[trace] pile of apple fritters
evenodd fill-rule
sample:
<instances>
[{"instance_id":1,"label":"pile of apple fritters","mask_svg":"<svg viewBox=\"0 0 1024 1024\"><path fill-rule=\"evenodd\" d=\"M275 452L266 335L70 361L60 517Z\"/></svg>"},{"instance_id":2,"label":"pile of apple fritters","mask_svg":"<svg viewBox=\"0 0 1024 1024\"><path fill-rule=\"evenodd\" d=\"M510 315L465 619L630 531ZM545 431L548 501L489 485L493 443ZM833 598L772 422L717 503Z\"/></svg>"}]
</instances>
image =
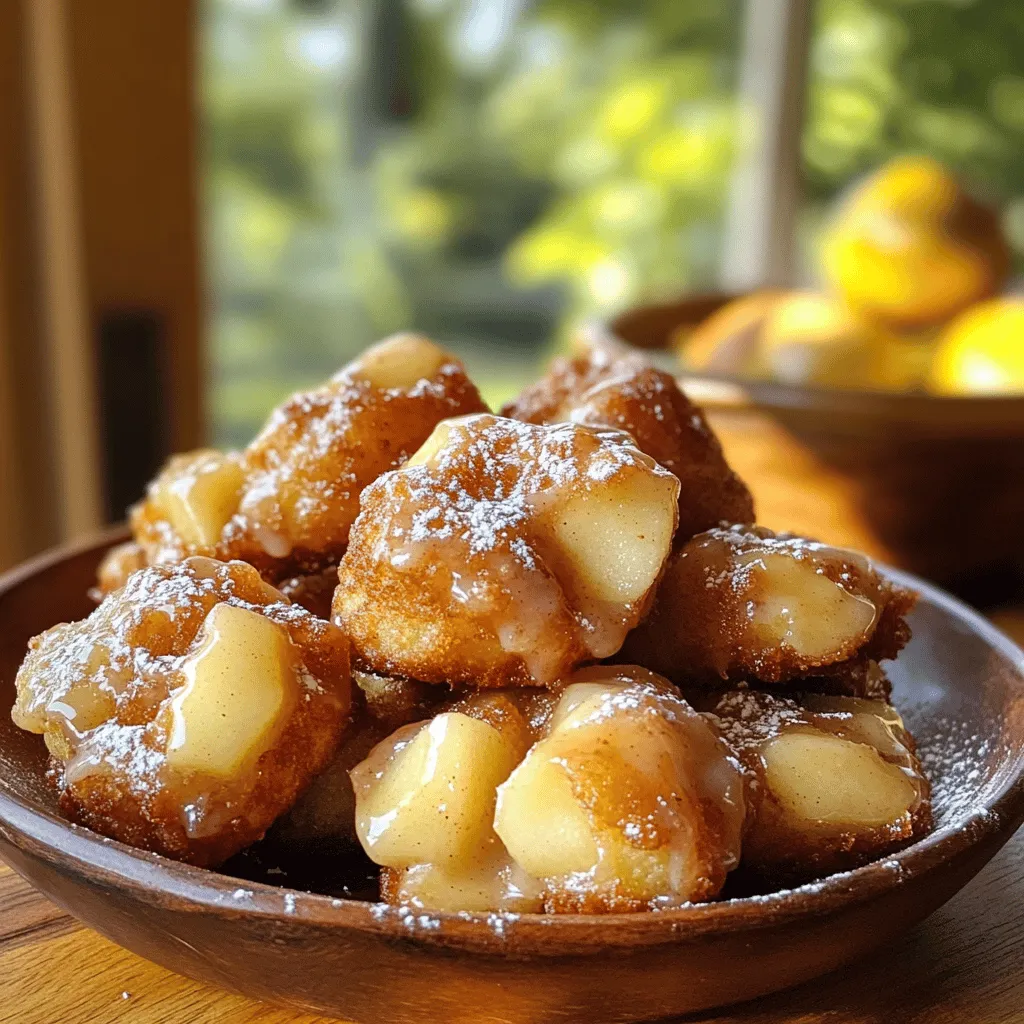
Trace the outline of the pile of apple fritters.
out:
<instances>
[{"instance_id":1,"label":"pile of apple fritters","mask_svg":"<svg viewBox=\"0 0 1024 1024\"><path fill-rule=\"evenodd\" d=\"M931 827L929 787L880 665L906 644L913 595L882 577L864 556L755 526L751 493L729 467L713 431L671 378L633 354L600 350L562 360L499 415L489 412L459 361L425 338L405 334L380 343L321 387L286 400L248 448L239 452L202 451L172 458L131 515L134 541L111 551L97 573L98 608L84 621L57 626L32 640L17 680L16 724L45 738L61 808L70 818L110 837L193 864L214 867L259 840L291 850L347 851L358 843L379 869L383 900L433 910L587 913L651 910L717 898L730 878L761 889L804 882L891 853Z\"/></svg>"}]
</instances>

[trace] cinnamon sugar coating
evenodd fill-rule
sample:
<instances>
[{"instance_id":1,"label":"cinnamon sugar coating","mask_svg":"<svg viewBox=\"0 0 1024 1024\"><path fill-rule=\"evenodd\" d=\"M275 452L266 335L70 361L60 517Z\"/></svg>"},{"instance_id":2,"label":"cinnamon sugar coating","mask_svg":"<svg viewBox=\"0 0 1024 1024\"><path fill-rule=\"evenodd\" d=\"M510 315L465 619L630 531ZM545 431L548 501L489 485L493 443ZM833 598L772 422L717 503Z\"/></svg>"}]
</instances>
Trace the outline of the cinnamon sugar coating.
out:
<instances>
[{"instance_id":1,"label":"cinnamon sugar coating","mask_svg":"<svg viewBox=\"0 0 1024 1024\"><path fill-rule=\"evenodd\" d=\"M727 463L720 444L701 411L686 396L671 375L651 367L642 357L597 348L580 357L555 359L547 374L501 410L503 415L533 423L571 422L626 431L639 448L680 479L678 546L697 533L718 525L754 521L753 499L747 487Z\"/></svg>"},{"instance_id":2,"label":"cinnamon sugar coating","mask_svg":"<svg viewBox=\"0 0 1024 1024\"><path fill-rule=\"evenodd\" d=\"M671 558L659 588L652 613L627 639L622 656L668 676L681 685L721 685L730 681L775 685L814 678L827 679L824 689L855 693L880 692L875 662L895 657L911 635L905 618L917 596L887 581L863 555L753 526L739 526L700 533Z\"/></svg>"},{"instance_id":3,"label":"cinnamon sugar coating","mask_svg":"<svg viewBox=\"0 0 1024 1024\"><path fill-rule=\"evenodd\" d=\"M293 395L274 411L259 436L241 453L202 451L174 457L149 488L148 497L131 511L132 529L150 564L173 562L194 554L248 561L273 583L289 576L315 574L339 561L358 510L361 490L381 474L402 464L426 439L440 420L487 409L459 360L424 338L401 334L374 346L319 388Z\"/></svg>"},{"instance_id":4,"label":"cinnamon sugar coating","mask_svg":"<svg viewBox=\"0 0 1024 1024\"><path fill-rule=\"evenodd\" d=\"M52 777L59 790L61 809L72 819L113 838L198 865L216 865L258 839L330 759L346 727L351 697L348 643L340 629L287 602L248 565L196 557L171 566L152 566L136 572L86 619L57 626L35 638L18 675L14 722L43 736L51 753Z\"/></svg>"},{"instance_id":5,"label":"cinnamon sugar coating","mask_svg":"<svg viewBox=\"0 0 1024 1024\"><path fill-rule=\"evenodd\" d=\"M484 687L551 684L567 675L578 663L615 654L629 629L641 619L668 554L675 525L678 481L635 447L626 435L567 424L535 426L487 414L443 423L420 452L403 468L383 476L367 489L340 568L333 613L351 637L357 666L373 671L431 682Z\"/></svg>"},{"instance_id":6,"label":"cinnamon sugar coating","mask_svg":"<svg viewBox=\"0 0 1024 1024\"><path fill-rule=\"evenodd\" d=\"M769 888L800 884L889 855L927 832L932 826L930 787L917 757L914 741L895 709L885 702L805 693L794 699L748 689L738 689L706 699L709 715L744 768L747 778L748 815L744 831L742 871Z\"/></svg>"}]
</instances>

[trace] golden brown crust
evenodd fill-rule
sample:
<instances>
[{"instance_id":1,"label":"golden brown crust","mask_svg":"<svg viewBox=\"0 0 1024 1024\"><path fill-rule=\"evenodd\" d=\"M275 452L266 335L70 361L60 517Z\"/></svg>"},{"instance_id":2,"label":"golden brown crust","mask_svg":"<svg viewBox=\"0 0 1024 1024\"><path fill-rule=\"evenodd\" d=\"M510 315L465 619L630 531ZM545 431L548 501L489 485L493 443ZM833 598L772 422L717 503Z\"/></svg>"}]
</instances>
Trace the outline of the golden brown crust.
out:
<instances>
[{"instance_id":1,"label":"golden brown crust","mask_svg":"<svg viewBox=\"0 0 1024 1024\"><path fill-rule=\"evenodd\" d=\"M379 873L380 902L396 905L402 905L402 884L404 880L405 870L399 868L381 867Z\"/></svg>"},{"instance_id":2,"label":"golden brown crust","mask_svg":"<svg viewBox=\"0 0 1024 1024\"><path fill-rule=\"evenodd\" d=\"M674 521L675 480L623 436L567 424L539 427L486 415L451 421L439 450L427 461L382 476L364 492L361 512L340 567L333 614L351 636L357 666L374 672L436 683L490 687L553 684L577 665L617 649L630 625L642 617L669 546ZM649 522L643 527L621 514L620 535L608 539L612 546L644 528L638 539L655 566L649 582L636 600L586 602L571 568L567 568L552 523L572 501L600 503L621 488L627 493L641 486L654 491L664 539Z\"/></svg>"},{"instance_id":3,"label":"golden brown crust","mask_svg":"<svg viewBox=\"0 0 1024 1024\"><path fill-rule=\"evenodd\" d=\"M791 691L850 697L892 703L892 684L880 664L866 656L859 655L851 660L832 667L823 674L799 677L772 687L777 692L785 693ZM751 685L756 689L760 684L755 680Z\"/></svg>"},{"instance_id":4,"label":"golden brown crust","mask_svg":"<svg viewBox=\"0 0 1024 1024\"><path fill-rule=\"evenodd\" d=\"M653 368L637 355L617 355L597 348L584 357L556 359L547 374L502 409L502 415L537 424L568 420L592 426L623 430L631 436L639 448L680 479L678 546L699 532L721 524L751 522L754 518L753 499L747 487L727 463L719 442L700 409L687 398L671 375Z\"/></svg>"},{"instance_id":5,"label":"golden brown crust","mask_svg":"<svg viewBox=\"0 0 1024 1024\"><path fill-rule=\"evenodd\" d=\"M347 639L338 628L289 604L248 565L197 558L171 566L153 566L139 571L82 622L60 625L35 638L19 674L15 719L21 726L46 734L62 811L75 821L135 846L199 865L216 865L259 838L330 759L347 721L351 694ZM230 777L183 772L168 761L171 702L186 682L182 666L196 649L207 614L221 603L258 613L283 628L296 660L287 700L270 747Z\"/></svg>"},{"instance_id":6,"label":"golden brown crust","mask_svg":"<svg viewBox=\"0 0 1024 1024\"><path fill-rule=\"evenodd\" d=\"M147 564L145 552L134 540L112 547L103 558L97 570L97 585L89 591L89 597L98 603L108 594L118 589L126 583L130 575Z\"/></svg>"},{"instance_id":7,"label":"golden brown crust","mask_svg":"<svg viewBox=\"0 0 1024 1024\"><path fill-rule=\"evenodd\" d=\"M408 387L383 387L364 371L359 360L349 365L321 387L293 395L274 411L262 431L243 452L226 456L240 467L242 481L235 509L212 544L189 542L172 526L156 495L160 486L174 485L174 474L191 472L188 457L176 456L150 488L147 498L131 511L132 530L151 564L174 562L191 555L204 555L222 560L239 559L252 564L272 583L291 576L315 574L338 562L346 546L350 528L358 513L361 490L383 473L402 464L425 441L438 421L487 409L459 360L439 350L440 366ZM432 344L399 336L390 343Z\"/></svg>"},{"instance_id":8,"label":"golden brown crust","mask_svg":"<svg viewBox=\"0 0 1024 1024\"><path fill-rule=\"evenodd\" d=\"M777 685L818 678L826 691L866 693L868 687L881 685L870 663L894 657L911 636L905 617L917 596L882 577L862 555L752 526L710 530L697 536L671 557L650 615L627 639L621 657L658 671L683 686L748 682L754 685ZM824 579L837 587L820 589ZM811 644L803 637L805 633L814 633Z\"/></svg>"},{"instance_id":9,"label":"golden brown crust","mask_svg":"<svg viewBox=\"0 0 1024 1024\"><path fill-rule=\"evenodd\" d=\"M619 879L604 884L599 891L585 888L578 891L560 888L546 889L543 896L543 911L548 914L576 914L597 915L650 912L652 908L649 901L641 900L624 891L623 883ZM704 901L702 897L695 902Z\"/></svg>"},{"instance_id":10,"label":"golden brown crust","mask_svg":"<svg viewBox=\"0 0 1024 1024\"><path fill-rule=\"evenodd\" d=\"M803 694L793 698L741 688L704 699L703 705L746 772L748 813L743 842L742 872L765 889L796 885L840 871L849 870L892 853L925 834L932 826L930 787L917 756L915 741L891 707L881 702ZM838 826L833 822L793 824L766 780L763 752L770 741L789 732L820 732L874 747L885 762L899 766L914 783L917 797L907 811L880 826L855 828ZM877 715L877 719L869 730L864 724Z\"/></svg>"}]
</instances>

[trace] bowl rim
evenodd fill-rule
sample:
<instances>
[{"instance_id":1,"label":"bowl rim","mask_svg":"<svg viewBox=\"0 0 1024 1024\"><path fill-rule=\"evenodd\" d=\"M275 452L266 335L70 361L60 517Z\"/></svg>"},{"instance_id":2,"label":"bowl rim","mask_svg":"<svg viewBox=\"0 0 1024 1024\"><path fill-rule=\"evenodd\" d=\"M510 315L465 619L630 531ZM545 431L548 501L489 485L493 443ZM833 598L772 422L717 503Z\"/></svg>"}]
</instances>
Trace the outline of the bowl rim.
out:
<instances>
[{"instance_id":1,"label":"bowl rim","mask_svg":"<svg viewBox=\"0 0 1024 1024\"><path fill-rule=\"evenodd\" d=\"M524 952L534 956L643 947L790 924L827 915L868 902L912 878L927 874L996 836L1004 843L1024 821L1024 746L968 817L955 826L945 823L918 841L884 859L801 886L766 894L642 913L546 915L536 913L427 911L305 892L232 877L134 848L73 823L19 795L0 776L0 837L33 857L40 857L68 875L86 872L95 884L129 891L144 904L230 917L256 917L286 925L309 925L323 929L346 929L481 952ZM881 564L884 572L969 629L1024 677L1024 651L979 613L939 588L911 574ZM17 585L65 560L94 550L99 554L127 535L121 526L86 540L52 549L0 575L0 600Z\"/></svg>"},{"instance_id":2,"label":"bowl rim","mask_svg":"<svg viewBox=\"0 0 1024 1024\"><path fill-rule=\"evenodd\" d=\"M686 370L680 363L675 370L690 397L707 405L739 409L755 407L793 412L819 410L827 406L833 412L930 424L947 432L966 431L1024 434L1024 394L944 394L925 392L893 392L868 388L840 389L765 380L730 374ZM659 324L674 320L674 330L688 323L687 315L694 317L693 327L723 305L763 289L740 291L690 292L666 301L636 304L606 319L593 317L580 324L579 337L590 344L611 343L636 348L626 338L631 322ZM667 338L658 338L658 344L637 351L672 354Z\"/></svg>"}]
</instances>

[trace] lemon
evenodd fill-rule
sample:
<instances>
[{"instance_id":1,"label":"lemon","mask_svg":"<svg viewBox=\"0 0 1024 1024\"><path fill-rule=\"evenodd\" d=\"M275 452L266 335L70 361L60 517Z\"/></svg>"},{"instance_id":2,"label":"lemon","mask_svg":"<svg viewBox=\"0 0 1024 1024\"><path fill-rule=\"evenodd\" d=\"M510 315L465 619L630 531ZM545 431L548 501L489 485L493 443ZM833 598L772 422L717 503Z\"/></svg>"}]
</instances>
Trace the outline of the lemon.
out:
<instances>
[{"instance_id":1,"label":"lemon","mask_svg":"<svg viewBox=\"0 0 1024 1024\"><path fill-rule=\"evenodd\" d=\"M761 291L732 301L678 342L683 365L691 370L821 387L894 391L919 387L927 370L932 350L927 337L901 335L863 321L837 296L813 291Z\"/></svg>"},{"instance_id":2,"label":"lemon","mask_svg":"<svg viewBox=\"0 0 1024 1024\"><path fill-rule=\"evenodd\" d=\"M833 297L818 293L797 291L784 296L776 305L767 319L760 340L760 356L766 376L789 384L810 384L826 387L857 387L862 385L870 362L871 352L870 340L862 325L853 318L847 308Z\"/></svg>"},{"instance_id":3,"label":"lemon","mask_svg":"<svg viewBox=\"0 0 1024 1024\"><path fill-rule=\"evenodd\" d=\"M909 157L893 160L853 188L822 235L822 258L826 277L852 308L865 318L901 331L940 324L975 302L997 292L1009 269L1008 248L994 211L970 197L946 168L932 159Z\"/></svg>"},{"instance_id":4,"label":"lemon","mask_svg":"<svg viewBox=\"0 0 1024 1024\"><path fill-rule=\"evenodd\" d=\"M1024 394L1024 297L1007 296L980 303L967 310L952 322L942 334L932 362L928 383L931 390L943 394Z\"/></svg>"}]
</instances>

